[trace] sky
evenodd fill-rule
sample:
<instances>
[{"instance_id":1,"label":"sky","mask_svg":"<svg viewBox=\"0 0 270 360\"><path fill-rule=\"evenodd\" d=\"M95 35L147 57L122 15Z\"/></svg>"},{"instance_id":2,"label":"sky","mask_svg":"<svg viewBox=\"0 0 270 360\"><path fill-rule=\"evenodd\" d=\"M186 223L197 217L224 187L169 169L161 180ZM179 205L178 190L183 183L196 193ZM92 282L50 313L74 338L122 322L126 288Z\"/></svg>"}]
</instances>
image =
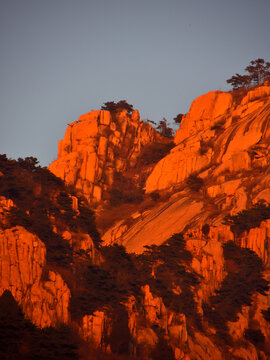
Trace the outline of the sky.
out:
<instances>
[{"instance_id":1,"label":"sky","mask_svg":"<svg viewBox=\"0 0 270 360\"><path fill-rule=\"evenodd\" d=\"M236 73L242 74L250 61L261 57L270 62L270 0L0 0L0 153L5 153L10 158L36 156L42 166L47 166L57 158L58 141L63 138L68 123L75 121L80 115L101 107L104 102L126 100L139 110L143 120L147 118L157 122L164 117L171 123L178 113L186 113L195 98L209 91L218 90L229 91L226 80Z\"/></svg>"}]
</instances>

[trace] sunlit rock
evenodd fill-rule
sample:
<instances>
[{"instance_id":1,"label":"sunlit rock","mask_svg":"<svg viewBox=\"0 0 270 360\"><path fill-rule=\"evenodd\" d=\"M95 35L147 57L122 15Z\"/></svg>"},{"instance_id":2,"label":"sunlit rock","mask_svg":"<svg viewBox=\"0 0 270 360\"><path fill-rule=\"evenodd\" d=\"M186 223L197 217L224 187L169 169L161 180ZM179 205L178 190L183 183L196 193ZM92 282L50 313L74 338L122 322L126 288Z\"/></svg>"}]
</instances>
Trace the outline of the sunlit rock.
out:
<instances>
[{"instance_id":1,"label":"sunlit rock","mask_svg":"<svg viewBox=\"0 0 270 360\"><path fill-rule=\"evenodd\" d=\"M109 111L99 110L92 110L92 111L79 117L78 121L69 124L63 139L59 141L58 152L58 158L48 167L52 172L63 179L68 184L74 185L90 202L99 202L102 198L103 190L111 186L113 182L115 172L125 172L128 167L134 165L136 159L140 153L141 147L158 139L161 136L149 125L140 120L140 116L137 109L130 115L124 110L113 115Z\"/></svg>"},{"instance_id":2,"label":"sunlit rock","mask_svg":"<svg viewBox=\"0 0 270 360\"><path fill-rule=\"evenodd\" d=\"M45 246L38 237L30 233L22 227L18 226L0 232L0 256L1 260L0 267L0 295L6 290L10 290L15 299L21 306L26 316L35 324L40 327L55 326L60 322L65 323L69 322L69 315L68 308L70 295L70 291L60 275L54 271L49 271L48 276L44 278L46 249Z\"/></svg>"}]
</instances>

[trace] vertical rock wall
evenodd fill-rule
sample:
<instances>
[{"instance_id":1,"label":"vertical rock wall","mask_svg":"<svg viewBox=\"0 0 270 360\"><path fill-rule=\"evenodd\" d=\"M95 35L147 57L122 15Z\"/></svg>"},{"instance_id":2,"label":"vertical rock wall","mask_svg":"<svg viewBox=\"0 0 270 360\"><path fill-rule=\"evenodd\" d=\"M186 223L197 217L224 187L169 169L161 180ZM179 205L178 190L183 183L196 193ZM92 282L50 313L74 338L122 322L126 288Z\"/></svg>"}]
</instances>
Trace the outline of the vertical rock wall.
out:
<instances>
[{"instance_id":1,"label":"vertical rock wall","mask_svg":"<svg viewBox=\"0 0 270 360\"><path fill-rule=\"evenodd\" d=\"M6 290L10 290L15 299L22 307L24 313L34 324L41 327L52 326L56 326L59 322L66 323L69 321L68 305L69 305L70 291L60 275L54 271L49 271L45 279L43 279L43 272L45 264L45 260L46 250L45 246L38 237L30 233L22 227L18 226L0 232L0 296Z\"/></svg>"},{"instance_id":2,"label":"vertical rock wall","mask_svg":"<svg viewBox=\"0 0 270 360\"><path fill-rule=\"evenodd\" d=\"M140 116L137 109L130 116L126 110L112 114L108 111L92 111L83 115L76 121L69 124L63 139L59 141L58 158L48 168L57 176L61 177L66 183L74 185L90 202L97 202L101 200L103 191L109 189L113 183L115 172L123 173L130 167L134 166L141 147L162 137L149 125L140 120Z\"/></svg>"}]
</instances>

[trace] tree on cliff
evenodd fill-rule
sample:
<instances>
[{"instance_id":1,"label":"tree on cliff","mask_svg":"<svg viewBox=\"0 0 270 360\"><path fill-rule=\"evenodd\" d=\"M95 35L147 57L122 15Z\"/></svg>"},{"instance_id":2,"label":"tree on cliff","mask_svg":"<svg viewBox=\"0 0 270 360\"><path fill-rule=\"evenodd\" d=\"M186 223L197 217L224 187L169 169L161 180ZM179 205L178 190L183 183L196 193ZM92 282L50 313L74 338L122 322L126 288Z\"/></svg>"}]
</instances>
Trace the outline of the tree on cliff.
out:
<instances>
[{"instance_id":1,"label":"tree on cliff","mask_svg":"<svg viewBox=\"0 0 270 360\"><path fill-rule=\"evenodd\" d=\"M32 324L30 320L26 319L20 307L9 290L5 290L0 297L0 358L3 360L13 359L11 360L36 359L49 359L53 360L60 359L64 360L71 359L79 359L79 341L75 332L70 327L60 324L56 328L48 327L41 329Z\"/></svg>"},{"instance_id":2,"label":"tree on cliff","mask_svg":"<svg viewBox=\"0 0 270 360\"><path fill-rule=\"evenodd\" d=\"M156 128L160 133L162 135L169 138L172 138L174 134L174 132L172 128L168 126L167 119L164 117L161 121L160 119L158 126Z\"/></svg>"},{"instance_id":3,"label":"tree on cliff","mask_svg":"<svg viewBox=\"0 0 270 360\"><path fill-rule=\"evenodd\" d=\"M228 78L227 82L229 85L230 83L234 90L235 89L239 89L245 87L250 87L251 81L250 77L247 75L241 75L237 73L229 79Z\"/></svg>"},{"instance_id":4,"label":"tree on cliff","mask_svg":"<svg viewBox=\"0 0 270 360\"><path fill-rule=\"evenodd\" d=\"M250 74L251 82L260 85L269 77L270 77L270 62L265 62L265 60L260 58L257 59L250 62L251 65L247 66L245 70L246 71Z\"/></svg>"},{"instance_id":5,"label":"tree on cliff","mask_svg":"<svg viewBox=\"0 0 270 360\"><path fill-rule=\"evenodd\" d=\"M180 113L173 118L173 119L176 124L180 124L184 115L185 114Z\"/></svg>"},{"instance_id":6,"label":"tree on cliff","mask_svg":"<svg viewBox=\"0 0 270 360\"><path fill-rule=\"evenodd\" d=\"M127 110L127 111L129 114L134 111L133 107L134 106L130 104L125 100L121 100L118 102L111 101L107 102L104 102L102 106L101 105L101 110L106 110L111 112L115 112L123 110Z\"/></svg>"},{"instance_id":7,"label":"tree on cliff","mask_svg":"<svg viewBox=\"0 0 270 360\"><path fill-rule=\"evenodd\" d=\"M237 73L229 79L228 78L227 83L232 85L233 89L241 89L239 88L254 86L263 84L264 81L270 77L270 62L265 62L265 60L261 58L257 58L259 59L253 60L251 61L249 66L246 67L245 70L248 74L246 75L241 75Z\"/></svg>"}]
</instances>

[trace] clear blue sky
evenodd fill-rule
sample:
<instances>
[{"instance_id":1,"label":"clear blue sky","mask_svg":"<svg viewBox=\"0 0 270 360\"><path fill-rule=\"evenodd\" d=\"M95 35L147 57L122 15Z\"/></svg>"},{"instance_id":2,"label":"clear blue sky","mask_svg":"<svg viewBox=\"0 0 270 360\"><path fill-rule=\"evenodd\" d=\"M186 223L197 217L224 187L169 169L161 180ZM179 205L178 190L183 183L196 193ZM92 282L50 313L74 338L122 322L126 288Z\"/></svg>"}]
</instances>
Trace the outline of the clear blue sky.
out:
<instances>
[{"instance_id":1,"label":"clear blue sky","mask_svg":"<svg viewBox=\"0 0 270 360\"><path fill-rule=\"evenodd\" d=\"M141 112L141 117L158 121L165 117L171 122L175 114L187 112L194 98L211 90L228 90L226 80L237 72L242 73L251 60L261 57L270 62L270 0L80 0L0 0L0 109L1 113L0 152L13 158L29 156L36 156L43 165L47 165L57 157L57 143L64 135L66 124L75 120L82 114L94 109L99 109L103 102L125 99Z\"/></svg>"}]
</instances>

